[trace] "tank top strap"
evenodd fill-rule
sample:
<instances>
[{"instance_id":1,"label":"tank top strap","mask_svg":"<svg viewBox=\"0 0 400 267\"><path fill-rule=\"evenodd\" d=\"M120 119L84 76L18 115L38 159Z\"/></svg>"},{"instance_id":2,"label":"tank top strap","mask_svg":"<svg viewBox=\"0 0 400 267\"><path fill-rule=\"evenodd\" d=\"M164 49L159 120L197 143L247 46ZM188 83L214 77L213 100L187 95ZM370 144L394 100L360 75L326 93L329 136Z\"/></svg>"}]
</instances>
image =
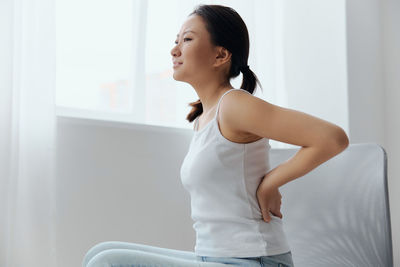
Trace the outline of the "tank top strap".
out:
<instances>
[{"instance_id":1,"label":"tank top strap","mask_svg":"<svg viewBox=\"0 0 400 267\"><path fill-rule=\"evenodd\" d=\"M194 129L196 132L198 125L198 120L199 116L197 116L194 122Z\"/></svg>"},{"instance_id":2,"label":"tank top strap","mask_svg":"<svg viewBox=\"0 0 400 267\"><path fill-rule=\"evenodd\" d=\"M231 89L225 92L220 98L217 105L216 111L214 117L214 119L217 118L218 113L219 109L220 103L223 97L228 93L234 90L240 90L244 91L249 94L252 94L246 90L239 88L240 89L234 88L232 89Z\"/></svg>"}]
</instances>

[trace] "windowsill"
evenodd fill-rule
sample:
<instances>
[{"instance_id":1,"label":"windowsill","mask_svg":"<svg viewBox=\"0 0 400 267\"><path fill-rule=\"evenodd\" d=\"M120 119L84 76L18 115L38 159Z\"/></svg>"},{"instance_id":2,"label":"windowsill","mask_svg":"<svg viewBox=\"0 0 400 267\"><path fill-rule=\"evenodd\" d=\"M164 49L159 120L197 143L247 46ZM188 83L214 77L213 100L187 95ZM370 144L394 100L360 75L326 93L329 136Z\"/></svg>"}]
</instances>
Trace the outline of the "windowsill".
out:
<instances>
[{"instance_id":1,"label":"windowsill","mask_svg":"<svg viewBox=\"0 0 400 267\"><path fill-rule=\"evenodd\" d=\"M181 134L186 131L189 135L194 133L192 129L185 129L181 127L175 127L158 125L146 124L133 121L131 116L128 114L113 112L96 111L85 109L73 108L58 106L56 108L56 113L57 117L73 120L77 123L87 124L121 128L129 128L134 130L143 131L148 131L162 133L166 133ZM299 146L288 144L273 140L270 140L271 148L299 148Z\"/></svg>"},{"instance_id":2,"label":"windowsill","mask_svg":"<svg viewBox=\"0 0 400 267\"><path fill-rule=\"evenodd\" d=\"M129 128L137 130L141 130L157 132L162 132L175 133L180 134L186 131L190 133L194 132L190 129L185 129L180 127L176 127L150 124L146 124L133 121L131 114L113 112L97 111L85 109L73 108L66 107L62 106L56 106L56 116L59 118L65 118L73 120L80 121L86 124L107 126L121 128Z\"/></svg>"}]
</instances>

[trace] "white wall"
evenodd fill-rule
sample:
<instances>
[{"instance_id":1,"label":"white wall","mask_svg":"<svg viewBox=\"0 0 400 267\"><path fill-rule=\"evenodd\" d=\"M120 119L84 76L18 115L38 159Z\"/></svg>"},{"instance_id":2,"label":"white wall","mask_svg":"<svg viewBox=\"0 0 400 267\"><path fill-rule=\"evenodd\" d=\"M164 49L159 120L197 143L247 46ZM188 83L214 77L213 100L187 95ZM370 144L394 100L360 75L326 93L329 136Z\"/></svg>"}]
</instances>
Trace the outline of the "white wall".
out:
<instances>
[{"instance_id":1,"label":"white wall","mask_svg":"<svg viewBox=\"0 0 400 267\"><path fill-rule=\"evenodd\" d=\"M283 15L284 77L285 86L281 90L286 90L288 107L308 113L338 125L349 134L349 117L347 76L346 55L346 13L344 0L321 1L317 0L303 0L299 1L285 1Z\"/></svg>"},{"instance_id":2,"label":"white wall","mask_svg":"<svg viewBox=\"0 0 400 267\"><path fill-rule=\"evenodd\" d=\"M383 67L380 10L380 2L376 0L351 0L347 2L347 25L348 79L349 114L350 128L350 140L353 142L362 142L373 141L383 145L385 144L384 135L385 128L384 119L384 105L385 107L384 94Z\"/></svg>"},{"instance_id":3,"label":"white wall","mask_svg":"<svg viewBox=\"0 0 400 267\"><path fill-rule=\"evenodd\" d=\"M191 130L115 122L80 119L60 118L58 119L56 200L57 206L56 214L57 257L58 267L80 266L80 262L90 247L102 241L126 241L184 250L193 250L195 236L190 215L190 197L181 184L179 173L181 165L192 135Z\"/></svg>"}]
</instances>

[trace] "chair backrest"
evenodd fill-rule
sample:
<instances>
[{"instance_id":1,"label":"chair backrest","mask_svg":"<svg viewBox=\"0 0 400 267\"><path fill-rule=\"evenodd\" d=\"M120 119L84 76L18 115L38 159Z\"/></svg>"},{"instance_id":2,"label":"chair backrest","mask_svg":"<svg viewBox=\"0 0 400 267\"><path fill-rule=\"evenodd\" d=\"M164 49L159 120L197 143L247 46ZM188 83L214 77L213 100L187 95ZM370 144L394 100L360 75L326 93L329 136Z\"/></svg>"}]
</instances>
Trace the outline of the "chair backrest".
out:
<instances>
[{"instance_id":1,"label":"chair backrest","mask_svg":"<svg viewBox=\"0 0 400 267\"><path fill-rule=\"evenodd\" d=\"M387 161L385 149L378 144L370 143L363 144L351 144L341 153L322 164L305 175L294 180L280 187L282 198L281 211L283 215L283 224L291 249L295 267L328 266L393 266L393 258L387 176ZM270 165L274 168L294 155L301 148L292 148L288 149L270 149Z\"/></svg>"}]
</instances>

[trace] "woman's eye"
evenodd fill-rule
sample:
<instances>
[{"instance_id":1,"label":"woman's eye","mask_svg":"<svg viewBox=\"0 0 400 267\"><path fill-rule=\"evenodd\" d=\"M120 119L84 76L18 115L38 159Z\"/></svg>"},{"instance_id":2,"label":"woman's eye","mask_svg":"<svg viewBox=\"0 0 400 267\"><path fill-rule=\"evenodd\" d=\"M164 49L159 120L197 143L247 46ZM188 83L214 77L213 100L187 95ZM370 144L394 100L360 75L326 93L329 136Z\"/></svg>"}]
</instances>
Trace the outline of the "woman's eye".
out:
<instances>
[{"instance_id":1,"label":"woman's eye","mask_svg":"<svg viewBox=\"0 0 400 267\"><path fill-rule=\"evenodd\" d=\"M184 38L184 42L186 40L193 40L190 38ZM176 44L179 42L175 41L175 45Z\"/></svg>"}]
</instances>

